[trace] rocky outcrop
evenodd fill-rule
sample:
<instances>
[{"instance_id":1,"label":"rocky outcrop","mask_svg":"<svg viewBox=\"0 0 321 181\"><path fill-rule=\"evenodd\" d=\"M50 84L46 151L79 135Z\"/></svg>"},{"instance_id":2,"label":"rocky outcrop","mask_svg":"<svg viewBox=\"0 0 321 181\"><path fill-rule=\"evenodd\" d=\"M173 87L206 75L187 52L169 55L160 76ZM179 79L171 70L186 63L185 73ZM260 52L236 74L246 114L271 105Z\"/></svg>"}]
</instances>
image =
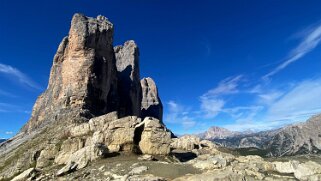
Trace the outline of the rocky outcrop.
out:
<instances>
[{"instance_id":1,"label":"rocky outcrop","mask_svg":"<svg viewBox=\"0 0 321 181\"><path fill-rule=\"evenodd\" d=\"M34 106L31 117L27 124L22 128L22 132L29 133L53 122L59 124L66 121L77 122L86 122L91 118L105 114L113 111L117 111L120 117L131 116L144 117L154 117L162 121L163 108L160 100L155 82L150 78L145 78L140 81L139 62L139 51L135 42L131 40L124 43L124 45L113 47L113 25L103 16L92 18L79 14L75 14L72 20L69 35L62 40L55 56L51 70L48 86L46 90L37 100Z\"/></svg>"},{"instance_id":2,"label":"rocky outcrop","mask_svg":"<svg viewBox=\"0 0 321 181\"><path fill-rule=\"evenodd\" d=\"M152 78L147 77L149 78L144 78L141 80L142 94L142 100L141 105L142 113L142 117L154 117L162 121L163 110L163 106L159 97L157 88L155 83Z\"/></svg>"},{"instance_id":3,"label":"rocky outcrop","mask_svg":"<svg viewBox=\"0 0 321 181\"><path fill-rule=\"evenodd\" d=\"M217 145L216 145L212 142L208 140L202 140L198 137L194 135L184 135L184 136L177 138L172 138L171 147L173 149L183 150L188 151L198 150L205 149L215 150L216 147L217 149Z\"/></svg>"},{"instance_id":4,"label":"rocky outcrop","mask_svg":"<svg viewBox=\"0 0 321 181\"><path fill-rule=\"evenodd\" d=\"M104 114L113 111L117 110L117 78L115 61L113 47L113 25L103 15L96 18L90 18L80 14L75 14L72 19L71 26L68 37L65 37L60 44L53 61L53 65L51 69L49 82L47 90L38 98L34 106L31 117L27 124L22 129L23 132L30 132L40 127L47 125L51 122L56 121L61 121L67 118L75 122L86 120L91 117Z\"/></svg>"},{"instance_id":5,"label":"rocky outcrop","mask_svg":"<svg viewBox=\"0 0 321 181\"><path fill-rule=\"evenodd\" d=\"M142 95L140 82L139 59L139 51L136 43L132 40L125 42L124 46L117 46L114 48L116 60L117 73L118 77L118 82L119 104L119 116L126 116L130 115L135 116L140 116L141 112L141 105Z\"/></svg>"},{"instance_id":6,"label":"rocky outcrop","mask_svg":"<svg viewBox=\"0 0 321 181\"><path fill-rule=\"evenodd\" d=\"M143 122L143 129L140 140L139 145L140 149L143 154L155 154L166 155L170 153L171 133L171 132L167 130L165 126L157 119L150 117L146 117Z\"/></svg>"},{"instance_id":7,"label":"rocky outcrop","mask_svg":"<svg viewBox=\"0 0 321 181\"><path fill-rule=\"evenodd\" d=\"M107 157L110 153L121 152L130 152L157 155L170 154L171 133L162 122L162 106L155 82L150 78L145 78L140 82L139 65L139 52L138 47L134 41L127 41L121 46L113 47L113 25L106 17L100 16L93 18L79 14L74 14L68 36L62 39L54 58L47 89L38 98L34 106L30 120L25 124L20 133L11 139L0 144L0 178L9 178L32 166L42 169L55 165L65 165L56 175L61 175L83 168L96 159Z\"/></svg>"}]
</instances>

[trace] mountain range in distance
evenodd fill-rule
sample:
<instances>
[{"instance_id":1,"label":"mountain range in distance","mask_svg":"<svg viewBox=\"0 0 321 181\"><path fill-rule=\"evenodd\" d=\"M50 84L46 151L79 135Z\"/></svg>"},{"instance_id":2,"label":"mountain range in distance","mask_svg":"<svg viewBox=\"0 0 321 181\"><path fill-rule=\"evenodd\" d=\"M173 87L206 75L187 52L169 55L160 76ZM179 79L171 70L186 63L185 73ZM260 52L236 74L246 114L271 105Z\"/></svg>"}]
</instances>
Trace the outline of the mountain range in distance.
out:
<instances>
[{"instance_id":1,"label":"mountain range in distance","mask_svg":"<svg viewBox=\"0 0 321 181\"><path fill-rule=\"evenodd\" d=\"M213 126L203 133L198 134L196 135L202 139L207 139L212 141L224 147L236 149L240 149L244 151L244 149L256 149L256 153L260 152L262 156L272 157L272 156L276 157L285 156L307 154L315 154L321 152L321 114L309 118L306 122L289 125L278 129L258 132L253 132L249 131L241 132L232 131L225 128Z\"/></svg>"}]
</instances>

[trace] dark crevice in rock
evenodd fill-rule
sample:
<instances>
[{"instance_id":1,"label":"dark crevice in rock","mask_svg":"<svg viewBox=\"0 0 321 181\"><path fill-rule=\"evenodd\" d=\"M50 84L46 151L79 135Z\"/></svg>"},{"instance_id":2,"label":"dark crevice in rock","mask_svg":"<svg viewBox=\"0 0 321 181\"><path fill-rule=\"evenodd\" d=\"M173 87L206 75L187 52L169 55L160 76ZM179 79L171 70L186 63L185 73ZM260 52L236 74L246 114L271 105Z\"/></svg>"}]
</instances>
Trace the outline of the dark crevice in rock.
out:
<instances>
[{"instance_id":1,"label":"dark crevice in rock","mask_svg":"<svg viewBox=\"0 0 321 181\"><path fill-rule=\"evenodd\" d=\"M139 154L143 153L142 152L138 145L139 145L140 140L141 142L141 137L145 127L145 125L143 124L141 125L135 129L134 134L134 144L136 148L135 152Z\"/></svg>"}]
</instances>

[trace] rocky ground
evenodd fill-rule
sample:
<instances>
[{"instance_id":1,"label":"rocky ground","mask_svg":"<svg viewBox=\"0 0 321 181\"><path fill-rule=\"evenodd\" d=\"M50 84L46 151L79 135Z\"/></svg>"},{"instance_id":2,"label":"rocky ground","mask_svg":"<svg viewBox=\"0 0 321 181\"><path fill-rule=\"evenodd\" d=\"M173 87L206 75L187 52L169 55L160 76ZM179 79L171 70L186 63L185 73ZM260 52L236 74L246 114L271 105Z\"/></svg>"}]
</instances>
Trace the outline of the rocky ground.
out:
<instances>
[{"instance_id":1,"label":"rocky ground","mask_svg":"<svg viewBox=\"0 0 321 181\"><path fill-rule=\"evenodd\" d=\"M242 156L220 151L218 150L217 146L205 140L201 140L192 136L186 136L179 138L173 138L171 146L171 154L164 156L155 156L144 154L136 154L124 152L111 153L106 157L91 162L83 168L76 170L71 170L60 175L63 165L53 164L48 167L42 169L38 168L32 168L28 169L17 176L12 180L37 180L41 181L52 180L141 180L149 181L168 180L182 181L189 180L286 180L321 180L321 172L320 157L316 156L273 158L264 158L254 155ZM310 158L314 158L312 162Z\"/></svg>"}]
</instances>

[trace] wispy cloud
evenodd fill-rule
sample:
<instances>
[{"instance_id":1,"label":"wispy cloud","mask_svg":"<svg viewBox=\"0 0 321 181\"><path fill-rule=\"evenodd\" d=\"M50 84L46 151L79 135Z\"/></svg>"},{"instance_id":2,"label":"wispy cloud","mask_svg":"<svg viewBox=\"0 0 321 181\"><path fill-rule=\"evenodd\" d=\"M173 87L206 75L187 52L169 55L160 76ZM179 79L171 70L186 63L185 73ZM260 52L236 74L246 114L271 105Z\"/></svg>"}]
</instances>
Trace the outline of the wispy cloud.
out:
<instances>
[{"instance_id":1,"label":"wispy cloud","mask_svg":"<svg viewBox=\"0 0 321 181\"><path fill-rule=\"evenodd\" d=\"M311 28L310 29L310 30L305 32L304 35L302 42L294 49L290 52L288 56L283 63L282 63L270 72L262 77L265 80L269 79L270 77L274 75L280 71L285 68L292 63L293 63L298 60L311 51L315 48L317 47L320 42L321 38L321 24L318 24L318 25Z\"/></svg>"},{"instance_id":2,"label":"wispy cloud","mask_svg":"<svg viewBox=\"0 0 321 181\"><path fill-rule=\"evenodd\" d=\"M197 123L197 121L195 121L195 117L191 114L193 114L188 107L182 105L172 100L168 102L167 101L167 106L168 110L165 116L165 121L170 124L177 124L183 128L184 130L188 130L194 127Z\"/></svg>"},{"instance_id":3,"label":"wispy cloud","mask_svg":"<svg viewBox=\"0 0 321 181\"><path fill-rule=\"evenodd\" d=\"M209 98L207 97L202 96L201 99L201 111L205 113L205 117L208 118L213 118L217 116L222 110L225 104L225 101L222 99Z\"/></svg>"},{"instance_id":4,"label":"wispy cloud","mask_svg":"<svg viewBox=\"0 0 321 181\"><path fill-rule=\"evenodd\" d=\"M267 115L267 119L274 120L283 120L287 119L296 120L303 119L303 120L312 115L321 112L321 78L317 79L307 80L298 83L292 88L288 91L279 99L273 103L271 105L268 110Z\"/></svg>"},{"instance_id":5,"label":"wispy cloud","mask_svg":"<svg viewBox=\"0 0 321 181\"><path fill-rule=\"evenodd\" d=\"M205 115L206 118L213 118L217 116L222 110L226 102L223 97L223 96L231 94L234 94L239 92L238 88L239 84L243 79L243 75L239 75L234 77L229 77L221 81L218 85L218 86L208 91L200 97L201 105L201 110Z\"/></svg>"},{"instance_id":6,"label":"wispy cloud","mask_svg":"<svg viewBox=\"0 0 321 181\"><path fill-rule=\"evenodd\" d=\"M19 83L26 85L29 87L40 90L42 88L36 83L32 80L26 75L16 68L12 67L12 66L0 63L0 73L3 74L9 75L14 77Z\"/></svg>"},{"instance_id":7,"label":"wispy cloud","mask_svg":"<svg viewBox=\"0 0 321 181\"><path fill-rule=\"evenodd\" d=\"M217 87L214 88L210 90L202 96L210 97L214 97L229 94L233 94L238 92L238 91L237 87L244 77L243 75L239 75L234 77L229 77L221 81L220 82Z\"/></svg>"},{"instance_id":8,"label":"wispy cloud","mask_svg":"<svg viewBox=\"0 0 321 181\"><path fill-rule=\"evenodd\" d=\"M258 102L261 104L265 105L269 105L273 103L283 96L284 94L285 93L279 90L270 90L268 91L263 92L259 94L258 95L258 100L259 98Z\"/></svg>"}]
</instances>

